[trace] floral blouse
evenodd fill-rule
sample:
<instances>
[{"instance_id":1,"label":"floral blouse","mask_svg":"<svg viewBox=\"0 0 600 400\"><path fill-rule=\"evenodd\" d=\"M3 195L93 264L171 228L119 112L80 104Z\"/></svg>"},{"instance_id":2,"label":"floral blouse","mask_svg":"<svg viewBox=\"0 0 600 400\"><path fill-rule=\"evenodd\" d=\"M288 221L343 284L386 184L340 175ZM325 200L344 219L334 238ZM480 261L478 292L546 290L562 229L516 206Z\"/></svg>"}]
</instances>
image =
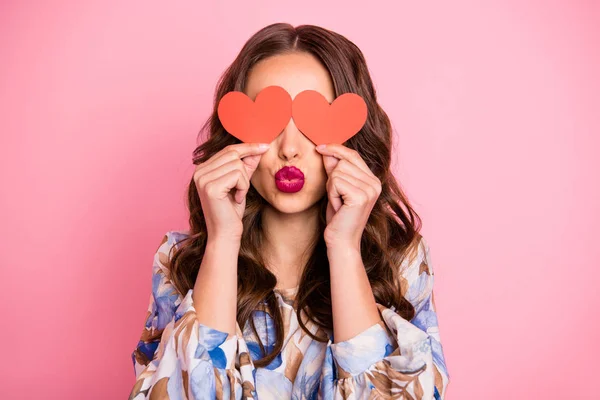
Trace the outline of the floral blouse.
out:
<instances>
[{"instance_id":1,"label":"floral blouse","mask_svg":"<svg viewBox=\"0 0 600 400\"><path fill-rule=\"evenodd\" d=\"M243 332L237 322L235 336L197 322L191 289L182 297L170 282L167 266L169 249L187 236L185 231L169 231L154 256L151 295L143 331L132 356L136 382L129 396L130 400L153 399L256 399L264 400L301 399L443 399L449 380L439 333L433 293L434 276L427 243L422 237L417 256L410 261L405 261L402 286L406 289L405 298L415 306L415 317L409 322L393 309L377 304L382 320L344 342L333 343L332 331L326 332L309 321L306 326L318 337L328 336L330 340L326 343L314 340L300 328L293 303L297 288L273 289L284 319L284 347L278 356L265 368L255 368L252 362L262 356L258 340L247 322ZM274 338L274 322L263 307L253 312L254 324L264 344L267 337ZM163 330L161 340L148 341L150 334ZM265 346L269 353L274 346L272 342Z\"/></svg>"}]
</instances>

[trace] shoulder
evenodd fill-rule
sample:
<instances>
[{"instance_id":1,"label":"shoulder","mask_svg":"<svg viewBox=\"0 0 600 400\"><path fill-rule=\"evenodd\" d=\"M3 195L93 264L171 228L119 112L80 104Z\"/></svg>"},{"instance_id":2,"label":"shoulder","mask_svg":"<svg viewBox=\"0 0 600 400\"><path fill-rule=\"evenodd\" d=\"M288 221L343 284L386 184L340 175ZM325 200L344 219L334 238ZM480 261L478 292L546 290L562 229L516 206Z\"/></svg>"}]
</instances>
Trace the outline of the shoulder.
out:
<instances>
[{"instance_id":1,"label":"shoulder","mask_svg":"<svg viewBox=\"0 0 600 400\"><path fill-rule=\"evenodd\" d=\"M189 237L189 231L187 230L174 230L166 232L166 236L167 238L169 243L173 246L179 247L178 246L179 242L180 242Z\"/></svg>"},{"instance_id":2,"label":"shoulder","mask_svg":"<svg viewBox=\"0 0 600 400\"><path fill-rule=\"evenodd\" d=\"M165 326L172 316L177 306L181 301L180 296L171 281L170 266L170 262L174 252L178 246L178 243L189 235L187 231L167 231L164 235L156 252L154 257L152 275L152 293L157 304L157 308L161 313L159 324L161 328Z\"/></svg>"},{"instance_id":3,"label":"shoulder","mask_svg":"<svg viewBox=\"0 0 600 400\"><path fill-rule=\"evenodd\" d=\"M169 273L169 264L174 252L179 246L180 242L189 236L189 231L179 231L173 230L165 233L156 251L153 266L153 275L164 279L168 279Z\"/></svg>"},{"instance_id":4,"label":"shoulder","mask_svg":"<svg viewBox=\"0 0 600 400\"><path fill-rule=\"evenodd\" d=\"M163 237L161 242L157 250L157 253L169 253L173 248L175 249L179 248L179 243L186 239L189 235L189 231L185 230L173 230L171 231L167 231Z\"/></svg>"},{"instance_id":5,"label":"shoulder","mask_svg":"<svg viewBox=\"0 0 600 400\"><path fill-rule=\"evenodd\" d=\"M421 275L423 272L429 275L433 275L433 269L430 261L430 250L429 245L425 237L418 233L417 235L411 244L407 247L406 252L401 264L400 269L402 275L407 278Z\"/></svg>"},{"instance_id":6,"label":"shoulder","mask_svg":"<svg viewBox=\"0 0 600 400\"><path fill-rule=\"evenodd\" d=\"M418 307L422 300L427 297L433 288L434 273L431 261L429 243L420 233L409 247L400 267L400 279L402 292L406 299L411 302L413 306Z\"/></svg>"},{"instance_id":7,"label":"shoulder","mask_svg":"<svg viewBox=\"0 0 600 400\"><path fill-rule=\"evenodd\" d=\"M179 243L185 239L189 236L189 230L172 230L166 232L159 246L159 249L166 247L170 248L175 247L177 248Z\"/></svg>"}]
</instances>

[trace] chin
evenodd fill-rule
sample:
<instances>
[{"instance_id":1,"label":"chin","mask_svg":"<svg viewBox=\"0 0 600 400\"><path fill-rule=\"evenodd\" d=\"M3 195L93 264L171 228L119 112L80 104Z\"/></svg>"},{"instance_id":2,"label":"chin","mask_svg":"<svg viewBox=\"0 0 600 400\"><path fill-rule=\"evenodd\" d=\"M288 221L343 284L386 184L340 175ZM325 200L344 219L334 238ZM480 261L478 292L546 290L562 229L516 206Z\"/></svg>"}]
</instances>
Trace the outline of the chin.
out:
<instances>
[{"instance_id":1,"label":"chin","mask_svg":"<svg viewBox=\"0 0 600 400\"><path fill-rule=\"evenodd\" d=\"M267 193L263 192L262 188L256 188L260 195L276 210L281 213L288 214L300 213L305 211L316 205L322 196L313 189L305 186L299 191L292 193L281 192L274 184L273 187L268 189Z\"/></svg>"},{"instance_id":2,"label":"chin","mask_svg":"<svg viewBox=\"0 0 600 400\"><path fill-rule=\"evenodd\" d=\"M291 194L287 193L283 193L276 189L272 197L267 200L270 205L279 212L286 214L291 214L303 212L315 205L317 199L303 195L299 192Z\"/></svg>"}]
</instances>

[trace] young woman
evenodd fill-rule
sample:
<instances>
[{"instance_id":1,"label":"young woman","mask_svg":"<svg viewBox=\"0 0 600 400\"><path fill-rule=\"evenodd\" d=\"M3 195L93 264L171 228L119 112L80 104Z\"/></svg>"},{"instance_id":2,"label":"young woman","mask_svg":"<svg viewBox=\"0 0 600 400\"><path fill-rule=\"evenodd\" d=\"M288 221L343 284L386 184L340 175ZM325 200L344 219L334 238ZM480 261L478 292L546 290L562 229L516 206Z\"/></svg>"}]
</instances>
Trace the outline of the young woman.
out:
<instances>
[{"instance_id":1,"label":"young woman","mask_svg":"<svg viewBox=\"0 0 600 400\"><path fill-rule=\"evenodd\" d=\"M433 295L434 276L427 243L419 233L421 222L391 172L392 131L389 119L379 104L362 52L342 35L316 26L277 23L266 27L252 36L219 81L212 115L202 129L210 131L208 137L194 152L195 172L189 186L190 231L168 231L154 256L151 299L142 336L132 356L137 379L129 399L364 399L368 398L443 399L449 380L439 333ZM221 98L230 91L242 91L253 100L264 87L281 85L292 97L306 89L319 91L330 103L342 93L358 93L367 103L368 119L361 131L342 144L330 144L321 149L298 130L292 117L283 131L264 148L255 143L243 143L223 129L216 109Z\"/></svg>"}]
</instances>

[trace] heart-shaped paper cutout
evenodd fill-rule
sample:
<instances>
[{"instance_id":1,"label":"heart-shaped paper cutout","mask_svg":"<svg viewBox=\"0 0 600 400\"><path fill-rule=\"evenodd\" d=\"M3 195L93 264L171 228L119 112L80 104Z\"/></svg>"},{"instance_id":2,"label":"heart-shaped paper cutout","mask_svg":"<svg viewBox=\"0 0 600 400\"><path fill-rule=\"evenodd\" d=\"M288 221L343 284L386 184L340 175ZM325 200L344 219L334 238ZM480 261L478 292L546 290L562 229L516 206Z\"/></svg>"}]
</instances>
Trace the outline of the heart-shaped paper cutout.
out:
<instances>
[{"instance_id":1,"label":"heart-shaped paper cutout","mask_svg":"<svg viewBox=\"0 0 600 400\"><path fill-rule=\"evenodd\" d=\"M224 128L231 134L243 142L251 142L270 143L280 134L287 125L291 117L292 99L288 92L280 86L268 86L261 90L253 102L245 93L238 91L231 91L224 95L220 100L217 111L220 120Z\"/></svg>"},{"instance_id":2,"label":"heart-shaped paper cutout","mask_svg":"<svg viewBox=\"0 0 600 400\"><path fill-rule=\"evenodd\" d=\"M292 104L292 116L298 129L316 145L330 143L342 144L361 130L367 119L367 107L365 101L360 95L353 93L346 93L339 96L330 104L324 96L315 90L306 90L296 95Z\"/></svg>"}]
</instances>

